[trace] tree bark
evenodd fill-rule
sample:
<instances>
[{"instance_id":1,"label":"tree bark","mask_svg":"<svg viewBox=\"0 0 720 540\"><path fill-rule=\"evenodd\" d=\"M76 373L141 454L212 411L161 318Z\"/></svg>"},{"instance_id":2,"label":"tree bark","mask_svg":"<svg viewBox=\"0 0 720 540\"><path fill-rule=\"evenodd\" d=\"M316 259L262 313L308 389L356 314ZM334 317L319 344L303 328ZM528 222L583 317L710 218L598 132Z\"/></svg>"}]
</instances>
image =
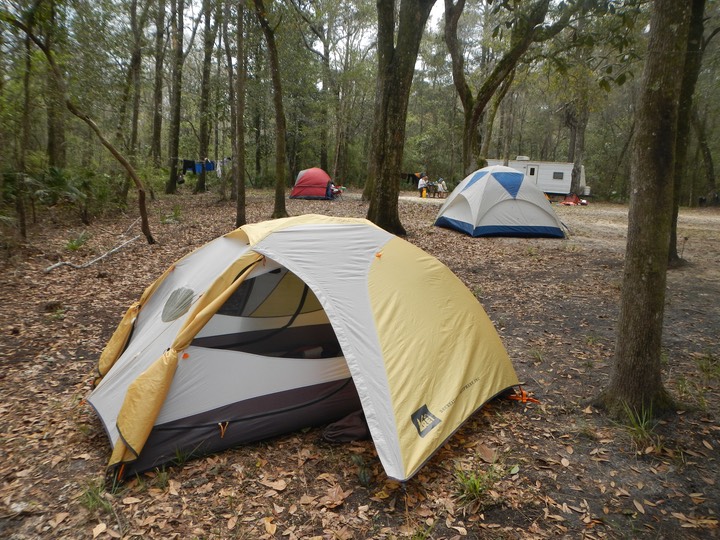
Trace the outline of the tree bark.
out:
<instances>
[{"instance_id":1,"label":"tree bark","mask_svg":"<svg viewBox=\"0 0 720 540\"><path fill-rule=\"evenodd\" d=\"M155 167L160 167L162 156L161 146L163 117L162 112L163 90L163 66L165 54L164 52L165 16L165 0L157 0L155 19L154 64L154 78L152 124L152 132L150 148L150 155Z\"/></svg>"},{"instance_id":2,"label":"tree bark","mask_svg":"<svg viewBox=\"0 0 720 540\"><path fill-rule=\"evenodd\" d=\"M234 182L236 186L236 217L235 226L239 227L247 223L246 210L245 170L246 162L245 132L244 128L246 81L246 70L244 25L245 7L245 0L238 0L237 5L237 71L235 92L236 102L235 136L234 157Z\"/></svg>"},{"instance_id":3,"label":"tree bark","mask_svg":"<svg viewBox=\"0 0 720 540\"><path fill-rule=\"evenodd\" d=\"M394 1L390 0L377 0L378 20L378 67L375 105L368 176L363 197L370 199L367 219L389 232L405 236L406 232L401 223L398 208L398 200L405 135L408 102L420 43L426 23L435 0L402 0L396 18ZM397 19L397 36L395 36L395 25Z\"/></svg>"},{"instance_id":4,"label":"tree bark","mask_svg":"<svg viewBox=\"0 0 720 540\"><path fill-rule=\"evenodd\" d=\"M687 40L687 49L685 57L685 66L683 70L679 104L676 149L676 157L674 169L674 196L671 227L669 252L668 256L670 265L678 264L681 258L678 252L677 231L677 225L682 188L684 183L690 134L692 107L693 98L702 63L704 26L703 19L705 7L705 0L690 0L692 4L689 30Z\"/></svg>"},{"instance_id":5,"label":"tree bark","mask_svg":"<svg viewBox=\"0 0 720 540\"><path fill-rule=\"evenodd\" d=\"M696 135L703 159L706 181L706 193L712 196L717 195L717 186L714 168L714 162L710 146L708 140L705 125L699 115L696 107L693 107L691 119L693 127Z\"/></svg>"},{"instance_id":6,"label":"tree bark","mask_svg":"<svg viewBox=\"0 0 720 540\"><path fill-rule=\"evenodd\" d=\"M488 156L490 147L492 130L497 113L503 100L507 94L514 80L515 70L505 79L493 97L490 110L487 116L483 132L480 151L479 155L481 159L486 159Z\"/></svg>"},{"instance_id":7,"label":"tree bark","mask_svg":"<svg viewBox=\"0 0 720 540\"><path fill-rule=\"evenodd\" d=\"M177 189L181 111L182 75L184 60L183 45L184 23L184 0L171 0L171 19L172 61L170 95L170 104L171 114L168 138L168 153L169 175L165 189L166 194L174 194Z\"/></svg>"},{"instance_id":8,"label":"tree bark","mask_svg":"<svg viewBox=\"0 0 720 540\"><path fill-rule=\"evenodd\" d=\"M48 163L50 167L64 168L66 165L66 148L64 106L60 90L57 86L54 75L49 69L47 80L47 132L48 136L47 145L47 149ZM50 3L50 20L47 26L47 32L46 41L51 50L57 27L55 4L54 1Z\"/></svg>"},{"instance_id":9,"label":"tree bark","mask_svg":"<svg viewBox=\"0 0 720 540\"><path fill-rule=\"evenodd\" d=\"M619 415L626 407L635 412L648 411L658 415L674 405L663 385L661 374L661 349L669 242L673 203L673 178L680 79L676 74L683 73L691 3L674 0L654 0L651 13L649 42L636 115L636 129L633 148L631 175L632 188L629 212L628 235L614 362L609 383L598 400L612 413Z\"/></svg>"},{"instance_id":10,"label":"tree bark","mask_svg":"<svg viewBox=\"0 0 720 540\"><path fill-rule=\"evenodd\" d=\"M4 77L0 77L0 118L5 118L5 105L6 101L5 92L5 86L6 82ZM8 68L5 60L5 54L0 59L0 72L5 73ZM0 26L0 50L4 50L5 44L5 39L2 26ZM0 148L5 148L6 137L4 130L0 129ZM5 182L4 175L0 173L0 193L5 193Z\"/></svg>"},{"instance_id":11,"label":"tree bark","mask_svg":"<svg viewBox=\"0 0 720 540\"><path fill-rule=\"evenodd\" d=\"M232 15L232 3L228 1L224 7L224 15L222 19L222 37L224 48L228 81L228 101L230 108L230 132L232 155L237 155L237 133L236 129L237 109L235 71L233 64L233 59L228 25ZM233 167L229 175L223 174L224 178L230 178L231 189L230 190L230 200L237 201L237 180L234 168L236 167L237 161L232 162ZM237 9L242 12L242 1L237 1ZM225 190L224 181L223 183L223 197ZM238 15L238 22L240 22L240 15ZM216 156L220 157L217 151ZM238 37L236 32L236 42Z\"/></svg>"},{"instance_id":12,"label":"tree bark","mask_svg":"<svg viewBox=\"0 0 720 540\"><path fill-rule=\"evenodd\" d=\"M270 64L273 90L273 98L275 110L276 128L275 183L275 192L274 209L271 217L274 219L288 216L285 203L286 183L286 119L284 111L279 59L274 30L270 26L263 0L254 0L256 15L263 31L268 48L268 55Z\"/></svg>"},{"instance_id":13,"label":"tree bark","mask_svg":"<svg viewBox=\"0 0 720 540\"><path fill-rule=\"evenodd\" d=\"M210 116L209 112L210 90L210 80L214 45L217 32L217 17L213 20L213 0L203 0L204 35L203 60L199 116L199 155L204 161L208 159L210 139ZM204 166L198 177L194 192L198 193L206 191L207 172Z\"/></svg>"},{"instance_id":14,"label":"tree bark","mask_svg":"<svg viewBox=\"0 0 720 540\"><path fill-rule=\"evenodd\" d=\"M31 38L28 31L26 33L26 39L24 40L25 56L25 69L23 77L23 108L21 130L21 136L18 169L18 174L14 175L15 179L15 206L19 232L22 239L27 239L27 221L25 205L25 195L26 155L29 149L31 121L30 116L31 109L30 102L31 97L30 92L30 84L32 69Z\"/></svg>"}]
</instances>

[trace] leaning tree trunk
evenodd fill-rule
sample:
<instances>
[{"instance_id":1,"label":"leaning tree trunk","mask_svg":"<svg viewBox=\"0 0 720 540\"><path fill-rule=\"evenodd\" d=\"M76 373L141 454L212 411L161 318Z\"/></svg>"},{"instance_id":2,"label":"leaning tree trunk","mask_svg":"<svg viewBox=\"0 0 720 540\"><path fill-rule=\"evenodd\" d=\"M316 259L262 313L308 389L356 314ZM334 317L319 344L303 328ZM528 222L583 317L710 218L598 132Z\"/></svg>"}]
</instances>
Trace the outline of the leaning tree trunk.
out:
<instances>
[{"instance_id":1,"label":"leaning tree trunk","mask_svg":"<svg viewBox=\"0 0 720 540\"><path fill-rule=\"evenodd\" d=\"M365 192L370 198L367 219L389 232L400 235L406 234L399 217L398 201L405 136L408 103L418 51L424 28L435 0L402 0L399 10L397 38L395 38L395 3L391 0L378 0L378 67L375 108L368 176Z\"/></svg>"},{"instance_id":2,"label":"leaning tree trunk","mask_svg":"<svg viewBox=\"0 0 720 540\"><path fill-rule=\"evenodd\" d=\"M660 413L672 407L673 403L661 380L661 347L669 240L673 203L673 178L680 79L677 74L683 72L690 10L689 3L672 0L655 0L652 6L649 43L636 115L636 130L633 149L631 173L632 186L629 213L628 236L614 362L608 386L600 396L599 402L618 416L626 407L635 412L646 411Z\"/></svg>"},{"instance_id":3,"label":"leaning tree trunk","mask_svg":"<svg viewBox=\"0 0 720 540\"><path fill-rule=\"evenodd\" d=\"M45 56L55 76L57 84L64 98L66 106L71 113L86 123L100 141L127 172L134 181L138 194L138 201L141 220L141 229L149 244L155 243L150 230L145 201L145 188L141 180L130 163L104 136L95 122L75 105L70 98L62 72L59 68L50 49L22 22L8 17L8 22L21 30L38 46Z\"/></svg>"},{"instance_id":4,"label":"leaning tree trunk","mask_svg":"<svg viewBox=\"0 0 720 540\"><path fill-rule=\"evenodd\" d=\"M692 104L696 83L701 69L703 50L703 35L704 29L703 18L705 7L705 0L692 0L692 8L685 60L685 67L683 71L678 116L676 151L676 158L674 170L674 200L671 227L669 254L669 263L675 264L680 262L677 245L677 223L682 189L687 159L691 122Z\"/></svg>"},{"instance_id":5,"label":"leaning tree trunk","mask_svg":"<svg viewBox=\"0 0 720 540\"><path fill-rule=\"evenodd\" d=\"M254 0L256 14L262 28L268 47L268 53L271 70L276 122L275 204L271 218L280 218L288 216L285 203L286 163L286 120L284 111L279 59L274 31L270 26L266 14L267 13L262 0Z\"/></svg>"}]
</instances>

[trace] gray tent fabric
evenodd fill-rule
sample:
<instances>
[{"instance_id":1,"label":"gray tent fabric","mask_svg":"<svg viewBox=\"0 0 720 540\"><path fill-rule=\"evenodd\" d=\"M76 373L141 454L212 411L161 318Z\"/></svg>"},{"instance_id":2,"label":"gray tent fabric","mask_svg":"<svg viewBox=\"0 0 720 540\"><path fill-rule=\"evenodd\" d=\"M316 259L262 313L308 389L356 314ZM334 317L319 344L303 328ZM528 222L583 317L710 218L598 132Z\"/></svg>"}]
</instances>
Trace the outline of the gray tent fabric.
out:
<instances>
[{"instance_id":1,"label":"gray tent fabric","mask_svg":"<svg viewBox=\"0 0 720 540\"><path fill-rule=\"evenodd\" d=\"M335 422L327 426L323 431L323 438L328 441L340 443L361 440L365 440L370 438L370 434L366 419L362 410L358 410Z\"/></svg>"}]
</instances>

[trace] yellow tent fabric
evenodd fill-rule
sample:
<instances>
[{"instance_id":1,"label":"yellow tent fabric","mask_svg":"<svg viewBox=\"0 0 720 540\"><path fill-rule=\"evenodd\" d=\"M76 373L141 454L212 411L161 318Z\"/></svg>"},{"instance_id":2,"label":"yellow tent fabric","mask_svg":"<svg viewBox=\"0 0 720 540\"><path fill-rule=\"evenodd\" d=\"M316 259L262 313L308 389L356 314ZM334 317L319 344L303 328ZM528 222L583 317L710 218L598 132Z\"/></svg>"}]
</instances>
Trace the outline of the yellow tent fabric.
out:
<instances>
[{"instance_id":1,"label":"yellow tent fabric","mask_svg":"<svg viewBox=\"0 0 720 540\"><path fill-rule=\"evenodd\" d=\"M411 476L478 406L492 398L497 391L519 384L509 358L491 322L478 302L459 279L439 261L408 242L396 239L390 241L373 263L369 279L371 300L386 363L387 375L398 432L405 477ZM470 359L463 362L447 362L453 358ZM402 263L413 260L412 266Z\"/></svg>"}]
</instances>

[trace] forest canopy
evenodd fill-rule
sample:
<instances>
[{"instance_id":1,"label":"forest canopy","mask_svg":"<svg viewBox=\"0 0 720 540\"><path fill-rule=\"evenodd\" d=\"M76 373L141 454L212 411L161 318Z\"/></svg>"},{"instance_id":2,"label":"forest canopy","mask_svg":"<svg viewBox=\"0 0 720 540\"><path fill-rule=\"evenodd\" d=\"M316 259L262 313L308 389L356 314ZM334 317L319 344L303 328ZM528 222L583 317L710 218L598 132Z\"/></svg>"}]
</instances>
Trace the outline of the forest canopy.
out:
<instances>
[{"instance_id":1,"label":"forest canopy","mask_svg":"<svg viewBox=\"0 0 720 540\"><path fill-rule=\"evenodd\" d=\"M269 187L275 184L276 120L267 45L252 2L215 0L139 0L84 2L44 0L6 2L0 26L0 169L3 221L12 222L23 205L66 203L80 210L83 220L126 202L133 181L87 126L70 115L63 100L70 99L129 161L152 195L163 191L170 171L186 172L182 179L189 187L216 190L221 197L235 197L233 169L236 77L244 75L244 182L247 187ZM471 160L472 169L484 158L511 159L521 154L537 161L581 162L594 197L626 202L629 188L629 147L634 127L634 107L647 40L648 5L640 0L596 2L591 10L581 2L495 1L471 3L436 2L422 34L408 105L402 172L426 171L431 178L443 177L451 188L465 176L463 145L467 136L462 102L448 44L445 9L461 9L455 33L466 86L479 94L520 38L527 37L530 10L545 9L537 33L497 87L471 127L478 147ZM367 178L377 81L377 3L361 0L268 1L265 15L275 35L285 116L286 182L289 187L300 170L318 166L328 171L337 184L362 188ZM692 103L692 125L679 204L698 205L715 190L714 165L720 145L716 83L719 57L717 43L718 5L707 3L701 67ZM12 20L21 21L50 50L64 79L66 96L38 46ZM212 161L211 173L182 167ZM242 18L242 56L238 62L238 18Z\"/></svg>"}]
</instances>

